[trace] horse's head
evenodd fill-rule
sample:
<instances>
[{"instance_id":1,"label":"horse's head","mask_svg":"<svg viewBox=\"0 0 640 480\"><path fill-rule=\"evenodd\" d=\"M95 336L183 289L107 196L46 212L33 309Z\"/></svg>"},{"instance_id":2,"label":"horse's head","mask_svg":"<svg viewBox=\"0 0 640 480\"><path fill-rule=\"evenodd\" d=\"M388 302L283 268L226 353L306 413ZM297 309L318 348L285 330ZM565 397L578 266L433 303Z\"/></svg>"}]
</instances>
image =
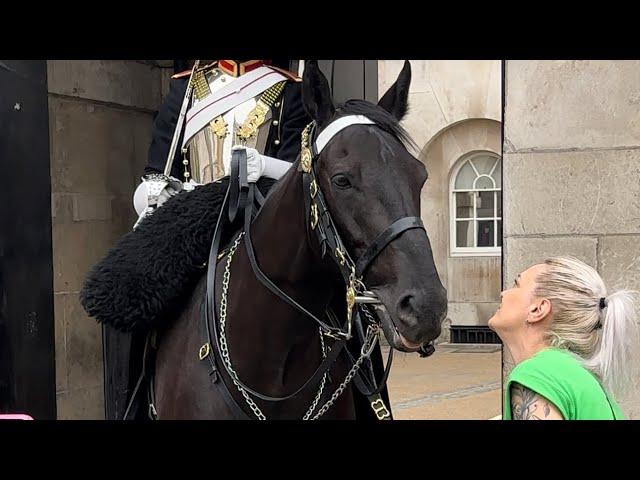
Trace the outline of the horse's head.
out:
<instances>
[{"instance_id":1,"label":"horse's head","mask_svg":"<svg viewBox=\"0 0 640 480\"><path fill-rule=\"evenodd\" d=\"M427 178L426 167L407 150L406 145L411 140L399 123L407 111L407 100L411 75L410 64L406 62L397 80L376 105L365 101L351 100L336 108L333 103L327 81L314 60L305 64L303 79L303 98L306 109L316 123L316 138L329 125L341 117L361 114L374 122L368 125L353 125L335 134L318 155L315 167L320 189L348 252L353 259L358 259L389 226L403 217L420 217L420 191ZM363 282L382 302L385 308L378 308L386 338L393 347L405 351L415 351L422 345L438 337L447 309L447 295L436 270L428 236L421 227L404 231L385 246L364 271Z\"/></svg>"}]
</instances>

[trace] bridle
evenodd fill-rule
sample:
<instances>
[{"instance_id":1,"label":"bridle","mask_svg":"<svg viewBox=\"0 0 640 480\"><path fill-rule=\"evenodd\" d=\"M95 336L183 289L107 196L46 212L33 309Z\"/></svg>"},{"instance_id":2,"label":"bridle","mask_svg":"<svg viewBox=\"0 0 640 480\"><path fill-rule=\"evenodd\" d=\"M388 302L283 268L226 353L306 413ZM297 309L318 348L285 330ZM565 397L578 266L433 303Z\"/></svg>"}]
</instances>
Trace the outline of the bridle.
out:
<instances>
[{"instance_id":1,"label":"bridle","mask_svg":"<svg viewBox=\"0 0 640 480\"><path fill-rule=\"evenodd\" d=\"M260 207L265 201L254 183L248 184L247 177L246 150L233 150L231 165L231 180L216 227L209 256L206 295L203 308L205 344L200 348L199 360L209 359L211 381L218 383L216 356L211 355L211 345L216 350L225 370L258 418L265 419L248 394L272 403L287 400L299 394L309 386L321 384L320 390L306 418L317 404L329 370L341 351L345 351L353 365L343 382L313 418L317 418L325 412L353 378L357 388L368 398L378 419L390 419L391 415L381 398L380 393L384 388L391 366L393 347L389 351L389 357L381 382L376 381L369 357L377 341L380 322L369 312L368 303L384 307L375 294L367 289L362 280L364 274L379 254L394 240L407 230L425 228L420 217L401 217L378 235L355 263L346 249L327 206L317 178L316 163L322 151L338 133L352 125L376 125L373 121L362 115L350 115L336 118L316 136L317 123L313 122L303 130L300 158L307 232L310 238L316 236L323 260L327 254L334 261L345 283L347 312L345 325L340 325L334 315L327 314L328 323L307 310L273 283L258 266L251 238L251 225L255 203ZM223 282L229 282L231 258L242 238L253 272L259 281L282 300L318 324L322 342L323 360L314 373L300 388L288 395L277 397L262 394L250 388L240 380L230 364L224 333L226 319L226 287L220 302L225 308L220 310L220 331L212 320L217 318L214 299L217 261L227 255L227 265ZM234 247L220 254L221 221L227 211L232 224L239 214L244 213L244 230L235 238ZM345 346L347 341L354 339L354 323L356 339L361 347L357 361ZM225 401L233 407L237 414L247 416L234 400L223 381ZM335 340L329 352L325 352L323 334ZM368 375L360 368L366 359ZM432 352L421 351L426 356Z\"/></svg>"},{"instance_id":2,"label":"bridle","mask_svg":"<svg viewBox=\"0 0 640 480\"><path fill-rule=\"evenodd\" d=\"M300 167L303 173L303 191L307 221L307 227L313 230L320 246L322 259L329 253L334 260L345 282L347 289L347 329L338 333L351 339L351 318L355 304L381 303L379 299L365 287L362 277L375 258L394 240L404 232L411 229L425 229L421 217L403 217L398 219L377 236L361 256L354 262L345 247L325 200L317 179L316 164L321 152L336 134L352 125L376 125L373 121L362 115L350 115L338 118L331 123L315 138L316 124L312 123L306 127L302 134L302 143Z\"/></svg>"}]
</instances>

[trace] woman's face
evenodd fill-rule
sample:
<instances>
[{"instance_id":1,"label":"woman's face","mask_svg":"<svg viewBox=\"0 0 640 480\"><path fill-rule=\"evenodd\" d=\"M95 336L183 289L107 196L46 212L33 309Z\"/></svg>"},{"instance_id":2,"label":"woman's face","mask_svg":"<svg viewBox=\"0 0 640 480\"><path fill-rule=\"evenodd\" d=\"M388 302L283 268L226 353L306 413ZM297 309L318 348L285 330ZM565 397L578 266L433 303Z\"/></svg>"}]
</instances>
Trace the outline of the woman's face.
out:
<instances>
[{"instance_id":1,"label":"woman's face","mask_svg":"<svg viewBox=\"0 0 640 480\"><path fill-rule=\"evenodd\" d=\"M512 286L501 293L501 304L499 308L488 322L489 327L497 333L502 339L502 334L516 331L525 328L527 318L532 310L535 306L535 298L534 291L536 284L536 278L545 268L545 264L538 264L531 267L518 275L514 281Z\"/></svg>"}]
</instances>

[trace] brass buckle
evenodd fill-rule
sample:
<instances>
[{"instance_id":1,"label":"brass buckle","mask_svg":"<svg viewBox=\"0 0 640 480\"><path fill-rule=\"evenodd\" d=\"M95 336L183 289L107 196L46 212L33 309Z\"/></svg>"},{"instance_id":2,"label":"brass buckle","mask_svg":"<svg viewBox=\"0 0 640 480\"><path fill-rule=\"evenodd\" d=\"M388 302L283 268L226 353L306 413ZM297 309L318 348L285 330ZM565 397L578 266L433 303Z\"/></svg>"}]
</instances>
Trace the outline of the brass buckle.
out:
<instances>
[{"instance_id":1,"label":"brass buckle","mask_svg":"<svg viewBox=\"0 0 640 480\"><path fill-rule=\"evenodd\" d=\"M311 217L312 215L311 222L311 228L314 230L318 223L318 209L317 204L314 203L311 208Z\"/></svg>"},{"instance_id":2,"label":"brass buckle","mask_svg":"<svg viewBox=\"0 0 640 480\"><path fill-rule=\"evenodd\" d=\"M349 322L351 320L353 308L355 304L355 291L352 284L347 288L346 294L347 312L347 318Z\"/></svg>"},{"instance_id":3,"label":"brass buckle","mask_svg":"<svg viewBox=\"0 0 640 480\"><path fill-rule=\"evenodd\" d=\"M304 146L301 150L301 164L302 168L305 173L309 173L311 172L312 160L312 155L310 150L308 147Z\"/></svg>"},{"instance_id":4,"label":"brass buckle","mask_svg":"<svg viewBox=\"0 0 640 480\"><path fill-rule=\"evenodd\" d=\"M382 399L379 398L373 402L371 402L371 406L377 416L378 420L382 420L386 418L390 418L390 413L386 407Z\"/></svg>"},{"instance_id":5,"label":"brass buckle","mask_svg":"<svg viewBox=\"0 0 640 480\"><path fill-rule=\"evenodd\" d=\"M327 337L331 338L335 340L339 340L342 339L338 336L332 333L327 331L328 332L323 332L323 336L324 335Z\"/></svg>"},{"instance_id":6,"label":"brass buckle","mask_svg":"<svg viewBox=\"0 0 640 480\"><path fill-rule=\"evenodd\" d=\"M201 346L201 347L199 351L199 359L202 360L206 358L209 354L210 352L210 345L208 342Z\"/></svg>"},{"instance_id":7,"label":"brass buckle","mask_svg":"<svg viewBox=\"0 0 640 480\"><path fill-rule=\"evenodd\" d=\"M323 334L324 335L335 340L340 340L347 339L347 341L350 337L346 333L339 331L335 333L333 333L329 331L324 331Z\"/></svg>"},{"instance_id":8,"label":"brass buckle","mask_svg":"<svg viewBox=\"0 0 640 480\"><path fill-rule=\"evenodd\" d=\"M306 173L310 173L312 166L313 156L309 147L309 135L314 122L312 122L306 126L301 135L301 164L302 170Z\"/></svg>"},{"instance_id":9,"label":"brass buckle","mask_svg":"<svg viewBox=\"0 0 640 480\"><path fill-rule=\"evenodd\" d=\"M355 268L351 265L351 273L349 279L349 284L346 292L347 314L347 318L349 322L349 334L350 332L351 321L353 308L355 304L355 298L356 294L355 289Z\"/></svg>"}]
</instances>

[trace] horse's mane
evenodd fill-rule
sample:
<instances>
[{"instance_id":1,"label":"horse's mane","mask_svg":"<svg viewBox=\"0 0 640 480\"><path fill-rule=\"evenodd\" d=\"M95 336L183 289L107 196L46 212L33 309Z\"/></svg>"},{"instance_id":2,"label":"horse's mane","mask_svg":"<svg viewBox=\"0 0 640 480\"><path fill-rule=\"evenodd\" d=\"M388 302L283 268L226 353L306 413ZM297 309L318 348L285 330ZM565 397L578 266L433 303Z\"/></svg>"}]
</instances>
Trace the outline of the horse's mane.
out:
<instances>
[{"instance_id":1,"label":"horse's mane","mask_svg":"<svg viewBox=\"0 0 640 480\"><path fill-rule=\"evenodd\" d=\"M411 148L417 148L416 144L408 133L392 115L382 108L368 101L357 99L353 99L345 102L337 107L338 113L346 115L363 115L370 119L380 128L390 134L408 149Z\"/></svg>"}]
</instances>

